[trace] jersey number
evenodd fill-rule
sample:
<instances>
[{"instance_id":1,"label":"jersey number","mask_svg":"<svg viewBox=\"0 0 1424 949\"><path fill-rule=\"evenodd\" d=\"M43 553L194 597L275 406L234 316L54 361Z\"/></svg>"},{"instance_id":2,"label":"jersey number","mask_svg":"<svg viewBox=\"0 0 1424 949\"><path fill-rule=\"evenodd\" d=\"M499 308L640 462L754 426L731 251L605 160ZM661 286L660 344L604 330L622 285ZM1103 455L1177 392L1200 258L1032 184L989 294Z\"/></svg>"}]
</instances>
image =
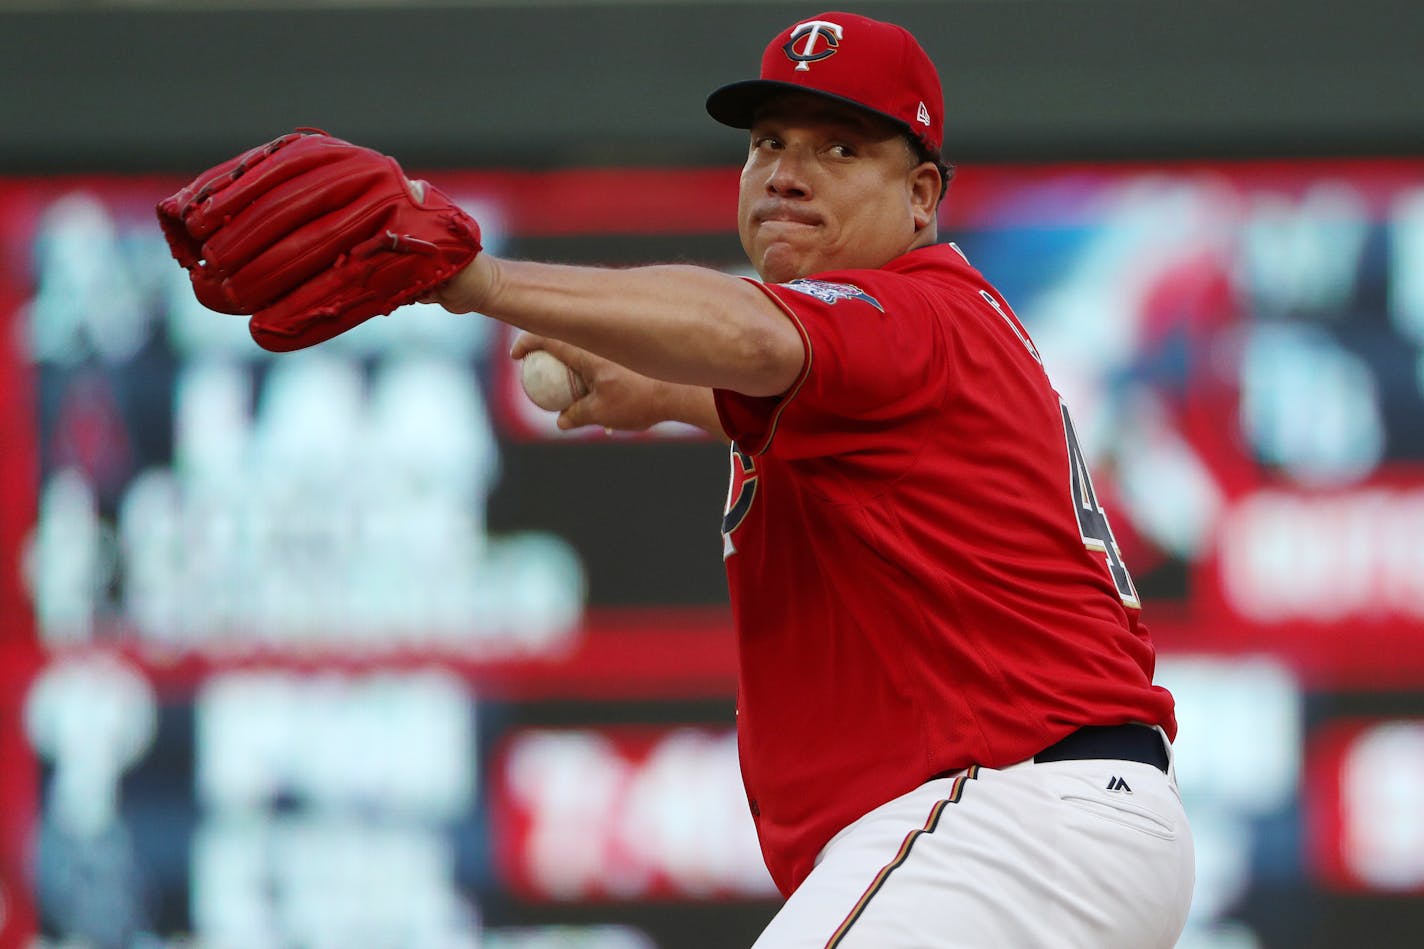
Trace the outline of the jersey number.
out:
<instances>
[{"instance_id":1,"label":"jersey number","mask_svg":"<svg viewBox=\"0 0 1424 949\"><path fill-rule=\"evenodd\" d=\"M1107 516L1097 500L1090 476L1067 406L1060 401L1070 466L1070 488L1082 540L1087 549L1104 551L1108 568L1122 601L1130 607L1139 607L1140 603L1133 583L1110 527Z\"/></svg>"}]
</instances>

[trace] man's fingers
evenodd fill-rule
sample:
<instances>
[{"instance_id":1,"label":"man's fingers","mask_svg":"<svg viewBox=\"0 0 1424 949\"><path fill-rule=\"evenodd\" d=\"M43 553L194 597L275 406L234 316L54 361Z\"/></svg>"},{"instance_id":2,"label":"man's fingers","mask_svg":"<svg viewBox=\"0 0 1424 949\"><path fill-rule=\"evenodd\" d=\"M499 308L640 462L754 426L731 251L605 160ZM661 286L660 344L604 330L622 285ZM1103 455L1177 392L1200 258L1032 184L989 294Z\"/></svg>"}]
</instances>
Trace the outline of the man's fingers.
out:
<instances>
[{"instance_id":1,"label":"man's fingers","mask_svg":"<svg viewBox=\"0 0 1424 949\"><path fill-rule=\"evenodd\" d=\"M570 368L589 384L595 370L597 357L578 347L560 340L529 335L526 345L526 352L535 349L543 349ZM522 336L520 342L525 341Z\"/></svg>"},{"instance_id":2,"label":"man's fingers","mask_svg":"<svg viewBox=\"0 0 1424 949\"><path fill-rule=\"evenodd\" d=\"M560 429L567 430L602 423L597 420L598 410L598 398L596 394L590 393L577 399L561 412L556 419L556 423Z\"/></svg>"},{"instance_id":3,"label":"man's fingers","mask_svg":"<svg viewBox=\"0 0 1424 949\"><path fill-rule=\"evenodd\" d=\"M531 333L521 332L516 338L511 348L510 353L511 358L516 360L520 359L534 351L545 348L549 340Z\"/></svg>"},{"instance_id":4,"label":"man's fingers","mask_svg":"<svg viewBox=\"0 0 1424 949\"><path fill-rule=\"evenodd\" d=\"M585 351L557 339L543 337L532 333L520 332L511 347L510 354L511 358L518 360L532 352L539 350L547 351L562 362L578 371L587 365L587 355Z\"/></svg>"},{"instance_id":5,"label":"man's fingers","mask_svg":"<svg viewBox=\"0 0 1424 949\"><path fill-rule=\"evenodd\" d=\"M591 426L601 427L606 435L612 435L623 426L618 423L610 424L605 416L609 413L609 408L597 393L591 393L577 400L557 416L556 424L562 431Z\"/></svg>"},{"instance_id":6,"label":"man's fingers","mask_svg":"<svg viewBox=\"0 0 1424 949\"><path fill-rule=\"evenodd\" d=\"M584 417L586 413L575 409L577 402L561 412L556 419L556 426L562 430L570 430L588 425L593 423Z\"/></svg>"}]
</instances>

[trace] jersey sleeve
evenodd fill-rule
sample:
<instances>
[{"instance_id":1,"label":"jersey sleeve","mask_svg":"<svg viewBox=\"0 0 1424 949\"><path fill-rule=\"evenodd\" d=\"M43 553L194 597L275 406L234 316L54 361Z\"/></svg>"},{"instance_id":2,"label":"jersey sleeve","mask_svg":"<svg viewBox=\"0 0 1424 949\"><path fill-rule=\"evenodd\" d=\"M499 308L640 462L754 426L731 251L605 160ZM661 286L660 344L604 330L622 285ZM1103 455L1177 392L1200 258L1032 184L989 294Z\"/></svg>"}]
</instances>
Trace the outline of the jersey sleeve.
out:
<instances>
[{"instance_id":1,"label":"jersey sleeve","mask_svg":"<svg viewBox=\"0 0 1424 949\"><path fill-rule=\"evenodd\" d=\"M943 332L927 299L914 287L896 275L877 272L850 272L783 284L752 282L770 297L795 324L806 350L801 375L785 394L775 397L753 397L720 388L713 393L724 430L743 450L755 455L769 451L775 442L777 455L789 458L812 457L846 451L846 437L904 424L909 418L938 404L946 395L948 358Z\"/></svg>"}]
</instances>

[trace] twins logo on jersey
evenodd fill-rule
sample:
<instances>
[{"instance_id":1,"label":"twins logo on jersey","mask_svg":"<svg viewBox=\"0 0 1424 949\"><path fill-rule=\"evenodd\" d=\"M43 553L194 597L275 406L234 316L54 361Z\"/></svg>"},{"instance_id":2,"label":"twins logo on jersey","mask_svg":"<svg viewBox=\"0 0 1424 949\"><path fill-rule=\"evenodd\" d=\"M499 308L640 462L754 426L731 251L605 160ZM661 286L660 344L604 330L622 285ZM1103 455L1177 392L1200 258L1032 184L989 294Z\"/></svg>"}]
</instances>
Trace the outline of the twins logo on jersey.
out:
<instances>
[{"instance_id":1,"label":"twins logo on jersey","mask_svg":"<svg viewBox=\"0 0 1424 949\"><path fill-rule=\"evenodd\" d=\"M825 303L833 305L842 300L851 299L868 303L883 313L885 308L873 297L854 285L807 279L798 279L780 285L816 298Z\"/></svg>"},{"instance_id":2,"label":"twins logo on jersey","mask_svg":"<svg viewBox=\"0 0 1424 949\"><path fill-rule=\"evenodd\" d=\"M723 552L724 560L737 552L731 536L743 521L751 508L757 489L757 477L754 459L734 443L731 447L731 470L727 502L721 529L724 541Z\"/></svg>"}]
</instances>

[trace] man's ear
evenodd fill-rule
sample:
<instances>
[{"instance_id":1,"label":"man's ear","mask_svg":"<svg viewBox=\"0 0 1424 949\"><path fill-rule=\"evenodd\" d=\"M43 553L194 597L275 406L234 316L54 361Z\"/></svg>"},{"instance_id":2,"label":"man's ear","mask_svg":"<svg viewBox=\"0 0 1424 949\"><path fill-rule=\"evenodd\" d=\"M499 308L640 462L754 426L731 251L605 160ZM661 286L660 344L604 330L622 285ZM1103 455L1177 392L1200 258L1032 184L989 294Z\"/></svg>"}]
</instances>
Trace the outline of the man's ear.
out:
<instances>
[{"instance_id":1,"label":"man's ear","mask_svg":"<svg viewBox=\"0 0 1424 949\"><path fill-rule=\"evenodd\" d=\"M934 163L926 161L921 163L910 171L909 187L911 204L916 231L923 229L934 220L939 202L943 182L938 169Z\"/></svg>"}]
</instances>

